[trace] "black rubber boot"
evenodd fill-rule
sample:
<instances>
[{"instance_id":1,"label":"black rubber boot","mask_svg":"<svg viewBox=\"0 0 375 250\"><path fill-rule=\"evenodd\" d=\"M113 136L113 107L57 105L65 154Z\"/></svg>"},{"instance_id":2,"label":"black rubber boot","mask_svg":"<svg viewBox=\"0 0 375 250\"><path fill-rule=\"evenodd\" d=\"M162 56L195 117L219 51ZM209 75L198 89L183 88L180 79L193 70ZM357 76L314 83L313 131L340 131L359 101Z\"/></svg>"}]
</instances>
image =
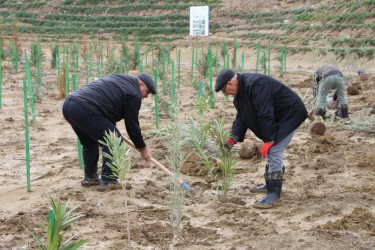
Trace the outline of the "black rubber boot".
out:
<instances>
[{"instance_id":1,"label":"black rubber boot","mask_svg":"<svg viewBox=\"0 0 375 250\"><path fill-rule=\"evenodd\" d=\"M321 116L324 120L326 117L326 110L319 108L317 110L317 115Z\"/></svg>"},{"instance_id":2,"label":"black rubber boot","mask_svg":"<svg viewBox=\"0 0 375 250\"><path fill-rule=\"evenodd\" d=\"M120 189L122 188L121 183L114 179L110 180L102 180L100 183L99 191L100 189L100 191L109 190L115 190Z\"/></svg>"},{"instance_id":3,"label":"black rubber boot","mask_svg":"<svg viewBox=\"0 0 375 250\"><path fill-rule=\"evenodd\" d=\"M342 118L349 118L348 111L348 105L342 105L341 110L342 114Z\"/></svg>"},{"instance_id":4,"label":"black rubber boot","mask_svg":"<svg viewBox=\"0 0 375 250\"><path fill-rule=\"evenodd\" d=\"M93 173L95 174L87 175L85 174L84 178L81 182L81 185L84 186L89 186L98 185L100 183L100 179L97 173Z\"/></svg>"},{"instance_id":5,"label":"black rubber boot","mask_svg":"<svg viewBox=\"0 0 375 250\"><path fill-rule=\"evenodd\" d=\"M262 207L266 208L272 203L281 198L281 194L283 178L283 174L282 171L278 171L274 172L265 174L266 185L267 189L267 195L263 198L257 202L257 207Z\"/></svg>"},{"instance_id":6,"label":"black rubber boot","mask_svg":"<svg viewBox=\"0 0 375 250\"><path fill-rule=\"evenodd\" d=\"M256 189L258 191L266 191L267 189L266 184L262 184L264 185L257 186ZM266 166L265 173L268 173L269 166L267 163ZM284 175L285 172L285 166L283 166L282 171Z\"/></svg>"},{"instance_id":7,"label":"black rubber boot","mask_svg":"<svg viewBox=\"0 0 375 250\"><path fill-rule=\"evenodd\" d=\"M335 112L335 116L341 118L349 118L348 113L348 106L346 105L342 105L344 106L339 107L337 111Z\"/></svg>"}]
</instances>

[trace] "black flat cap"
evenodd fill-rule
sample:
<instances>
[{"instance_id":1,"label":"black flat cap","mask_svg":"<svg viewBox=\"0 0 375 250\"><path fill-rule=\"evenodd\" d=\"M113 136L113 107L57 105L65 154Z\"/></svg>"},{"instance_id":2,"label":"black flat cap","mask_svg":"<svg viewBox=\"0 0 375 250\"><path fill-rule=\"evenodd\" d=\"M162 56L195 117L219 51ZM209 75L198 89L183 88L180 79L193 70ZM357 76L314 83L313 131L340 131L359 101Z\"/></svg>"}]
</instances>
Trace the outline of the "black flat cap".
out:
<instances>
[{"instance_id":1,"label":"black flat cap","mask_svg":"<svg viewBox=\"0 0 375 250\"><path fill-rule=\"evenodd\" d=\"M150 93L154 95L155 93L156 95L155 84L154 86L154 81L151 76L146 73L142 73L137 76L137 78L138 78L143 82L144 82L150 91Z\"/></svg>"},{"instance_id":2,"label":"black flat cap","mask_svg":"<svg viewBox=\"0 0 375 250\"><path fill-rule=\"evenodd\" d=\"M216 79L215 90L215 92L219 92L227 83L229 81L235 76L235 72L231 69L223 69L219 74Z\"/></svg>"}]
</instances>

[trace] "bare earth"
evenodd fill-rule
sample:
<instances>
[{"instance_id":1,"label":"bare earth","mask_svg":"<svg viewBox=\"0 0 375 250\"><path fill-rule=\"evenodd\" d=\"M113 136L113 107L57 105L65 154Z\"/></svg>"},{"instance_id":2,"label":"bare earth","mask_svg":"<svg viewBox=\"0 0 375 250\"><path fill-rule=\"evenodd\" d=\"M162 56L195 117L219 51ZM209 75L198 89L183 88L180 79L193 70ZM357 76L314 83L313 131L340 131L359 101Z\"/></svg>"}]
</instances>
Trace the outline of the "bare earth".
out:
<instances>
[{"instance_id":1,"label":"bare earth","mask_svg":"<svg viewBox=\"0 0 375 250\"><path fill-rule=\"evenodd\" d=\"M131 187L127 192L130 222L131 246L136 249L375 249L375 172L374 133L358 132L347 130L342 126L348 121L339 120L328 126L325 136L310 136L309 131L310 123L306 122L300 127L286 151L285 162L286 170L281 202L271 209L261 210L253 207L253 203L265 195L254 192L253 188L263 182L265 159L258 158L249 160L237 158L235 181L229 195L229 203L219 203L212 176L205 174L208 170L193 157L189 158L183 168L183 180L195 189L187 193L183 209L183 219L179 239L173 239L168 207L169 197L169 188L166 175L156 167L142 160L136 151L132 151L132 160L135 165L130 174ZM54 87L49 90L42 86L40 100L36 105L36 124L31 124L32 117L29 111L30 132L31 192L26 192L25 141L22 81L25 75L23 61L18 74L12 73L3 68L2 91L3 106L0 110L0 132L2 140L0 144L0 249L17 249L22 246L28 249L37 249L36 241L24 230L24 225L44 240L46 233L44 229L36 225L44 221L40 214L47 215L50 197L64 202L70 198L70 207L80 204L78 211L83 212L86 216L73 223L73 232L80 232L78 239L89 239L82 249L123 249L128 248L123 190L99 191L97 187L83 187L79 184L84 174L78 163L76 137L69 125L62 116L61 109L64 100L57 97L55 85L57 71L51 69L46 59L43 65L43 83ZM281 77L273 71L273 76L303 95L309 87L309 73L323 62L312 62L306 55L288 57L287 76ZM139 119L146 142L155 158L166 166L167 147L163 138L147 135L148 131L155 128L154 114L149 111L155 100L150 97L144 101ZM191 54L185 45L182 52L183 61L180 95L181 107L179 120L183 122L190 116L200 119L197 110L193 108L197 92L189 85ZM359 121L370 115L370 108L374 108L375 96L375 78L371 75L368 81L363 82L363 88L358 95L348 97L350 121ZM235 115L235 109L231 101L227 102L220 92L214 98L216 105L204 118L226 115L228 130ZM254 56L245 58L245 72L254 72ZM160 117L161 126L169 125L169 119ZM246 138L261 142L249 131ZM126 137L126 131L122 121L117 124ZM245 55L254 55L254 51L245 51ZM374 68L365 68L370 72L374 73ZM9 66L9 62L3 62L3 66ZM132 71L130 75L136 75L138 71Z\"/></svg>"}]
</instances>

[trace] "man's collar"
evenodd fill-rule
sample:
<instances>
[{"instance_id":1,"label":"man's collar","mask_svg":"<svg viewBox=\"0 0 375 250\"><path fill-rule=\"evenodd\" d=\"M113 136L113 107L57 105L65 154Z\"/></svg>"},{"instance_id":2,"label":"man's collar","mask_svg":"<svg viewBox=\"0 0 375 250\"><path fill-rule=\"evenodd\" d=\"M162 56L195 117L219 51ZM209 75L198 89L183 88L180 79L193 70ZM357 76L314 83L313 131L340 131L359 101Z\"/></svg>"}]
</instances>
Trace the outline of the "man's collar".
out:
<instances>
[{"instance_id":1,"label":"man's collar","mask_svg":"<svg viewBox=\"0 0 375 250\"><path fill-rule=\"evenodd\" d=\"M244 93L244 78L242 74L237 73L238 86L238 90L237 95L239 97L243 97Z\"/></svg>"}]
</instances>

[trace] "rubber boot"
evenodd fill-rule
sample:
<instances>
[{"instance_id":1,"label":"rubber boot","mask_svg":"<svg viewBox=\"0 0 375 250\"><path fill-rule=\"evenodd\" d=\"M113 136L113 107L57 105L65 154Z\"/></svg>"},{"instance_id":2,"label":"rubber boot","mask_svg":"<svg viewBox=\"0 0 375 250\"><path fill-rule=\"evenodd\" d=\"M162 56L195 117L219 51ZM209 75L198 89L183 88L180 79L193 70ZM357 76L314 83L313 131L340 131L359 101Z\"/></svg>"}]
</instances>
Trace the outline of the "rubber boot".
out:
<instances>
[{"instance_id":1,"label":"rubber boot","mask_svg":"<svg viewBox=\"0 0 375 250\"><path fill-rule=\"evenodd\" d=\"M282 171L278 171L266 174L265 175L267 190L267 195L256 203L261 206L264 206L269 205L277 200L281 198L282 183L283 181L282 179L283 175Z\"/></svg>"},{"instance_id":2,"label":"rubber boot","mask_svg":"<svg viewBox=\"0 0 375 250\"><path fill-rule=\"evenodd\" d=\"M342 114L342 118L349 118L348 111L348 105L342 105L341 110Z\"/></svg>"},{"instance_id":3,"label":"rubber boot","mask_svg":"<svg viewBox=\"0 0 375 250\"><path fill-rule=\"evenodd\" d=\"M256 189L258 191L266 191L267 187L266 189L266 184L262 184L264 185L257 186ZM269 166L267 163L266 166L265 173L268 173ZM283 166L282 171L284 175L285 172L285 166Z\"/></svg>"},{"instance_id":4,"label":"rubber boot","mask_svg":"<svg viewBox=\"0 0 375 250\"><path fill-rule=\"evenodd\" d=\"M84 186L89 186L98 185L100 183L100 179L97 173L93 173L95 174L87 175L85 174L84 178L81 182L81 185Z\"/></svg>"},{"instance_id":5,"label":"rubber boot","mask_svg":"<svg viewBox=\"0 0 375 250\"><path fill-rule=\"evenodd\" d=\"M317 115L321 116L324 120L326 117L326 110L319 108L317 110Z\"/></svg>"}]
</instances>

